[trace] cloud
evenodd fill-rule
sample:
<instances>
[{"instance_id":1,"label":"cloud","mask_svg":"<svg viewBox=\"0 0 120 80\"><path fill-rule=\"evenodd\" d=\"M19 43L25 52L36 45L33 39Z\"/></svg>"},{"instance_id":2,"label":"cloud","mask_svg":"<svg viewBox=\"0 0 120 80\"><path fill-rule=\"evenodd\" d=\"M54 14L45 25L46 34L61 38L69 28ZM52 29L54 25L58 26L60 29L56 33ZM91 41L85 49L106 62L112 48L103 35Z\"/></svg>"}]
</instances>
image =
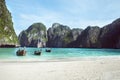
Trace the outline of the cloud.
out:
<instances>
[{"instance_id":1,"label":"cloud","mask_svg":"<svg viewBox=\"0 0 120 80\"><path fill-rule=\"evenodd\" d=\"M23 30L27 29L30 25L36 22L40 22L44 23L47 27L47 28L51 27L52 24L56 22L66 25L70 26L72 28L78 27L81 28L85 28L90 25L96 26L97 25L101 27L112 22L114 20L119 17L120 11L119 12L120 5L119 7L120 0L113 1L109 0L23 0L25 1L19 0L15 0L9 1L11 0L6 0L7 4L9 8L12 13L14 24L15 30L18 35L22 30Z\"/></svg>"},{"instance_id":2,"label":"cloud","mask_svg":"<svg viewBox=\"0 0 120 80\"><path fill-rule=\"evenodd\" d=\"M28 29L27 28L34 23L39 22L40 22L46 25L47 29L49 27L51 27L52 23L57 22L55 21L60 21L60 16L52 13L49 13L49 15L47 15L43 13L44 14L39 15L33 14L20 14L20 16L19 20L16 20L19 22L16 22L20 24L16 24L14 25L18 28L15 29L20 29L16 31L18 35L22 30Z\"/></svg>"}]
</instances>

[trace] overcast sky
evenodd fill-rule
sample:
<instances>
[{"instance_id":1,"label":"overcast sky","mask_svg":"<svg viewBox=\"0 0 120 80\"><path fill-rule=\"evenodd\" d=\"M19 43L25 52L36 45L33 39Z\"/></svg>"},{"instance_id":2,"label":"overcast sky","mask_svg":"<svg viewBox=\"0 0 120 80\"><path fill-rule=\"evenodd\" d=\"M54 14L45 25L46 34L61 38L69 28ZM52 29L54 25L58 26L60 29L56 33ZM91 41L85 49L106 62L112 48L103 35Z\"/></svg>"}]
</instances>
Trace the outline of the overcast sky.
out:
<instances>
[{"instance_id":1,"label":"overcast sky","mask_svg":"<svg viewBox=\"0 0 120 80\"><path fill-rule=\"evenodd\" d=\"M6 0L6 3L9 10L12 14L12 18L14 23L14 28L17 34L18 35L21 31L26 29L32 24L36 22L41 22L46 25L47 28L51 27L53 23L58 23L70 26L72 28L83 28L83 29L90 25L93 26L99 26L101 27L109 23L110 23L116 19L120 17L120 0Z\"/></svg>"}]
</instances>

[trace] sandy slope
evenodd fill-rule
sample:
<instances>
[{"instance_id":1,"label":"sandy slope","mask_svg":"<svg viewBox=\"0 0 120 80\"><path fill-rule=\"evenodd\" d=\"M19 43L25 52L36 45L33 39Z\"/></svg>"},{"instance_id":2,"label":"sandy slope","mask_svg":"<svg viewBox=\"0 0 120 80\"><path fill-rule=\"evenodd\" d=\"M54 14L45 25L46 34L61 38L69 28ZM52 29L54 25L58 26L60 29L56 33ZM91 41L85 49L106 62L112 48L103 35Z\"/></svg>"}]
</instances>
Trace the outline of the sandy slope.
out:
<instances>
[{"instance_id":1,"label":"sandy slope","mask_svg":"<svg viewBox=\"0 0 120 80\"><path fill-rule=\"evenodd\" d=\"M94 59L70 61L54 62L23 62L25 61L19 62L0 62L0 80L120 80L120 58L114 59L116 58L105 58L103 59Z\"/></svg>"}]
</instances>

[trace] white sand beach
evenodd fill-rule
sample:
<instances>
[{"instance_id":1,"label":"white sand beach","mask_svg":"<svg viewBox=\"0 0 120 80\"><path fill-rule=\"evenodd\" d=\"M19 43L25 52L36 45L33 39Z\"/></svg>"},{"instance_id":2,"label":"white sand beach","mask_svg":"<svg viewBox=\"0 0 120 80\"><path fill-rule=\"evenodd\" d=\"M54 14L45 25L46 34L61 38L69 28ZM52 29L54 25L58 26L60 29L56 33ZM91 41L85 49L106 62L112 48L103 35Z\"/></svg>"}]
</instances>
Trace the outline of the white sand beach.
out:
<instances>
[{"instance_id":1,"label":"white sand beach","mask_svg":"<svg viewBox=\"0 0 120 80\"><path fill-rule=\"evenodd\" d=\"M26 61L25 62L23 61L19 62L19 61L14 62L10 61L10 62L5 61L1 61L0 64L0 80L120 80L120 58L101 58L99 59L86 59L70 61L43 61L39 62L32 61L34 62Z\"/></svg>"}]
</instances>

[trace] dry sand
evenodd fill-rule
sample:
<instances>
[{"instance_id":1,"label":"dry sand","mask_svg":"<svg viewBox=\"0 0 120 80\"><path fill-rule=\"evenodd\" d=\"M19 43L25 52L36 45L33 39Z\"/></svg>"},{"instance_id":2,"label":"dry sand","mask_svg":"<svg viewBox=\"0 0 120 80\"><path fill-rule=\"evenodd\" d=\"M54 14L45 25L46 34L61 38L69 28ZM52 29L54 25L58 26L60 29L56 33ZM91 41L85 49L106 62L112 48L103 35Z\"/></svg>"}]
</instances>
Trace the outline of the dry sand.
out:
<instances>
[{"instance_id":1,"label":"dry sand","mask_svg":"<svg viewBox=\"0 0 120 80\"><path fill-rule=\"evenodd\" d=\"M96 58L94 59L86 59L70 61L44 61L39 62L32 61L34 62L28 61L10 61L0 61L0 80L120 80L120 58Z\"/></svg>"}]
</instances>

